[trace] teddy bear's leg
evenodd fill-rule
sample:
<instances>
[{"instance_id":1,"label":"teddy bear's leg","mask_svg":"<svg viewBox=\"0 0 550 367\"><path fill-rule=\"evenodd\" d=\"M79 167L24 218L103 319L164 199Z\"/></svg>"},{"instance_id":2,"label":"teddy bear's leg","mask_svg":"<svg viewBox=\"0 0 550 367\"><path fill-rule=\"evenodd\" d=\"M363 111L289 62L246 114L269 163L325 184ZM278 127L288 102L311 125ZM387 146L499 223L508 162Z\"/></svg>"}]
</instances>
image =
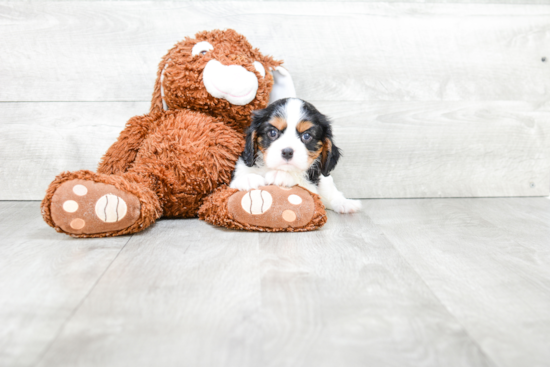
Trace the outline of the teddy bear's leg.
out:
<instances>
[{"instance_id":1,"label":"teddy bear's leg","mask_svg":"<svg viewBox=\"0 0 550 367\"><path fill-rule=\"evenodd\" d=\"M137 157L139 149L148 135L152 126L155 126L155 122L157 117L155 114L149 114L142 116L136 116L131 118L126 125L125 129L121 132L117 140L107 151L102 158L98 166L97 172L103 174L121 174L127 171Z\"/></svg>"},{"instance_id":2,"label":"teddy bear's leg","mask_svg":"<svg viewBox=\"0 0 550 367\"><path fill-rule=\"evenodd\" d=\"M191 218L196 216L203 199L221 185L229 183L236 162L244 147L244 140L242 136L224 123L216 121L210 116L184 111L179 111L174 113L167 114L157 125L155 131L151 132L140 148L139 153L128 171L121 176L126 177L132 175L145 179L150 178L148 187L156 193L161 205L163 216L175 218Z\"/></svg>"},{"instance_id":3,"label":"teddy bear's leg","mask_svg":"<svg viewBox=\"0 0 550 367\"><path fill-rule=\"evenodd\" d=\"M299 186L288 188L271 185L261 187L257 189L248 191L240 191L226 187L222 187L205 199L199 213L199 218L212 224L229 228L256 231L278 232L283 231L310 231L319 228L325 224L327 219L325 209L319 196Z\"/></svg>"},{"instance_id":4,"label":"teddy bear's leg","mask_svg":"<svg viewBox=\"0 0 550 367\"><path fill-rule=\"evenodd\" d=\"M158 198L154 191L148 189L148 182L141 182L139 177L135 176L131 177L98 174L90 171L66 172L58 176L50 185L42 204L42 213L45 221L59 232L65 233L77 237L97 237L114 236L138 232L150 226L162 213Z\"/></svg>"}]
</instances>

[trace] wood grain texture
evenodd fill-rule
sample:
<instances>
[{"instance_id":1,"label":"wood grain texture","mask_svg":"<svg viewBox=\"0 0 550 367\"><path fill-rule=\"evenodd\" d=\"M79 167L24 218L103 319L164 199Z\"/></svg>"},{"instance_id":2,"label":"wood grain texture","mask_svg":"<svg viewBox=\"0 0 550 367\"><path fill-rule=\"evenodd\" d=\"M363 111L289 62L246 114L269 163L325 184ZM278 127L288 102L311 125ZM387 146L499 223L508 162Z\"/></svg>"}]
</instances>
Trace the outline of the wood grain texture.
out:
<instances>
[{"instance_id":1,"label":"wood grain texture","mask_svg":"<svg viewBox=\"0 0 550 367\"><path fill-rule=\"evenodd\" d=\"M0 105L0 199L24 200L41 199L49 182L63 170L94 169L100 157L115 139L129 117L147 112L158 60L174 42L205 28L236 28L267 53L284 59L295 78L299 96L312 102L334 118L338 144L345 149L345 157L334 174L341 189L349 197L398 197L536 196L550 194L550 117L547 102L550 89L550 62L541 62L549 50L550 7L541 5L485 4L343 3L323 2L314 7L309 3L244 2L216 2L0 2L0 101L17 101ZM88 104L74 101L108 101ZM66 101L57 103L41 103L35 101Z\"/></svg>"},{"instance_id":2,"label":"wood grain texture","mask_svg":"<svg viewBox=\"0 0 550 367\"><path fill-rule=\"evenodd\" d=\"M550 259L548 248L550 225L550 202L544 198L533 199L482 199L369 201L365 206L365 215L372 219L418 273L438 298L461 323L492 360L500 366L546 366L550 357L548 342L550 335L550 273L548 266Z\"/></svg>"},{"instance_id":3,"label":"wood grain texture","mask_svg":"<svg viewBox=\"0 0 550 367\"><path fill-rule=\"evenodd\" d=\"M13 367L34 365L53 341L64 324L87 295L130 237L122 237L110 239L75 240L70 237L60 235L44 223L40 215L39 202L0 202L0 209L0 321L0 365Z\"/></svg>"},{"instance_id":4,"label":"wood grain texture","mask_svg":"<svg viewBox=\"0 0 550 367\"><path fill-rule=\"evenodd\" d=\"M262 332L256 318L261 304L258 242L259 234L216 229L196 220L162 220L146 231L134 236L103 277L105 281L98 284L65 328L38 366L240 366L257 366L261 355Z\"/></svg>"},{"instance_id":5,"label":"wood grain texture","mask_svg":"<svg viewBox=\"0 0 550 367\"><path fill-rule=\"evenodd\" d=\"M548 195L550 178L549 108L547 104L520 102L368 102L334 102L312 101L318 108L333 119L336 143L345 153L334 174L338 187L348 196L357 198L412 197L528 196ZM0 103L0 115L7 122L0 124L0 200L41 200L49 183L58 174L65 170L95 169L100 158L116 138L130 117L148 112L148 102L61 103Z\"/></svg>"},{"instance_id":6,"label":"wood grain texture","mask_svg":"<svg viewBox=\"0 0 550 367\"><path fill-rule=\"evenodd\" d=\"M138 103L117 103L0 103L0 115L2 119L0 126L0 200L41 200L44 196L49 183L59 174L64 171L71 171L83 169L96 170L99 160L109 147L117 138L129 118L148 112L149 104L144 102Z\"/></svg>"},{"instance_id":7,"label":"wood grain texture","mask_svg":"<svg viewBox=\"0 0 550 367\"><path fill-rule=\"evenodd\" d=\"M504 4L423 4L401 3L323 2L321 7L305 2L245 2L0 2L0 63L3 71L0 75L0 101L146 101L150 99L158 61L175 42L206 28L234 28L267 53L283 59L294 77L299 97L311 100L408 100L423 101L446 100L548 100L550 91L550 62L541 62L542 56L550 57L550 7L544 5Z\"/></svg>"},{"instance_id":8,"label":"wood grain texture","mask_svg":"<svg viewBox=\"0 0 550 367\"><path fill-rule=\"evenodd\" d=\"M472 3L487 4L550 4L550 0L385 0L384 3L461 3L468 4ZM59 1L65 1L69 2L80 1L110 1L108 2L117 1L129 1L127 0L56 0ZM339 0L299 0L302 2L342 2ZM253 0L256 2L290 2L296 0ZM380 0L348 0L345 2L360 2L367 3L369 2L380 3ZM221 0L178 0L178 2L190 2L219 1ZM251 1L249 0L226 0L231 2L240 1ZM151 1L149 0L132 0L135 1ZM172 0L157 0L160 1L174 1Z\"/></svg>"},{"instance_id":9,"label":"wood grain texture","mask_svg":"<svg viewBox=\"0 0 550 367\"><path fill-rule=\"evenodd\" d=\"M343 217L331 214L328 226L317 232L303 234L273 235L220 230L194 220L163 220L143 234L134 236L50 348L39 366L114 366L121 365L144 366L158 365L167 366L230 366L361 366L374 364L384 366L494 366L478 346L440 303L384 237L378 232L366 241L360 237L359 228L369 231L377 229L357 217Z\"/></svg>"},{"instance_id":10,"label":"wood grain texture","mask_svg":"<svg viewBox=\"0 0 550 367\"><path fill-rule=\"evenodd\" d=\"M550 248L548 244L550 241L550 214L547 201L535 199L525 200L513 198L502 203L498 206L492 204L493 199L482 199L468 202L469 207L483 217L483 219L496 226L509 236L513 236L516 242L532 250L527 250L532 256L529 258L535 263L544 264L550 253ZM544 255L542 257L538 255L541 251ZM501 214L505 211L506 215Z\"/></svg>"},{"instance_id":11,"label":"wood grain texture","mask_svg":"<svg viewBox=\"0 0 550 367\"><path fill-rule=\"evenodd\" d=\"M287 366L474 366L494 365L470 337L457 320L450 316L445 308L441 307L439 301L375 225L366 217L357 215L345 216L329 212L328 224L318 232L299 234L269 234L261 237L260 248L262 259L262 317L264 362L258 365L274 367Z\"/></svg>"},{"instance_id":12,"label":"wood grain texture","mask_svg":"<svg viewBox=\"0 0 550 367\"><path fill-rule=\"evenodd\" d=\"M338 102L325 102L317 104L320 109L334 119L336 141L344 150L344 157L333 173L338 186L350 197L371 198L530 196L540 196L550 194L550 113L549 104L502 101L496 102L380 102L376 103Z\"/></svg>"},{"instance_id":13,"label":"wood grain texture","mask_svg":"<svg viewBox=\"0 0 550 367\"><path fill-rule=\"evenodd\" d=\"M0 202L0 324L0 366L19 366L283 366L546 366L550 356L547 346L550 330L550 250L550 201L545 198L504 198L496 199L430 199L364 200L362 214L341 216L330 211L328 224L316 232L293 234L263 234L220 230L197 220L162 220L146 231L129 238L82 240L56 233L41 221L37 202Z\"/></svg>"}]
</instances>

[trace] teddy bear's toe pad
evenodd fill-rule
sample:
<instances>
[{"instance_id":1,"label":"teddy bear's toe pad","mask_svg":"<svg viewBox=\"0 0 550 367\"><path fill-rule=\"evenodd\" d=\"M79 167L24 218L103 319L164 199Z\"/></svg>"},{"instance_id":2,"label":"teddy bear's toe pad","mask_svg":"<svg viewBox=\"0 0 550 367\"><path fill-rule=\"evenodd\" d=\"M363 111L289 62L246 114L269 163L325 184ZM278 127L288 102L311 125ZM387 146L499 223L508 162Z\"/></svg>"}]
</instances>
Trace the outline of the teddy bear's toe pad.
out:
<instances>
[{"instance_id":1,"label":"teddy bear's toe pad","mask_svg":"<svg viewBox=\"0 0 550 367\"><path fill-rule=\"evenodd\" d=\"M314 201L309 192L298 186L287 188L275 186L264 186L254 190L237 192L230 197L228 203L228 209L233 218L238 222L261 227L274 228L302 227L309 223L313 218L315 206Z\"/></svg>"},{"instance_id":2,"label":"teddy bear's toe pad","mask_svg":"<svg viewBox=\"0 0 550 367\"><path fill-rule=\"evenodd\" d=\"M121 230L128 227L137 221L140 215L140 203L137 197L118 189L112 185L77 179L64 182L56 191L51 202L51 216L54 223L64 231L71 234L95 234Z\"/></svg>"}]
</instances>

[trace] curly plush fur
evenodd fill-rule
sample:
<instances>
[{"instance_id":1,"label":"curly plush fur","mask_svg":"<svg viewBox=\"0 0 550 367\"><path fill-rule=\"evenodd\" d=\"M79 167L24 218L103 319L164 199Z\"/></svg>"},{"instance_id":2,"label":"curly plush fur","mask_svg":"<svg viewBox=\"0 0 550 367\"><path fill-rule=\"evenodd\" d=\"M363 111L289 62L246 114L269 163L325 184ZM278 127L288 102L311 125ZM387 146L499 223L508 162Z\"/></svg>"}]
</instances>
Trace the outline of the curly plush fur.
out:
<instances>
[{"instance_id":1,"label":"curly plush fur","mask_svg":"<svg viewBox=\"0 0 550 367\"><path fill-rule=\"evenodd\" d=\"M219 187L230 182L235 163L244 148L244 129L250 125L251 111L267 107L274 77L268 72L263 77L253 66L254 61L260 62L266 70L272 70L282 63L262 54L248 43L245 37L232 30L215 30L197 33L194 38L188 38L176 44L162 59L159 66L149 114L131 118L117 140L108 150L100 162L97 173L88 171L66 172L58 176L50 185L41 206L44 220L59 232L66 233L76 237L106 237L138 232L148 227L161 216L183 218L196 217L203 200ZM97 233L86 233L86 229L73 230L56 222L52 213L56 210L67 215L55 202L72 201L81 211L83 204L80 197L67 189L60 189L61 185L72 180L85 180L91 184L106 184L109 189L105 192L120 190L137 198L139 215L137 220L129 227L112 229ZM236 105L210 95L203 84L202 74L207 62L214 59L225 65L238 65L255 74L258 79L258 88L255 98L246 105ZM199 41L208 41L214 49L203 55L192 55L192 47ZM94 208L90 207L84 215L92 215ZM169 109L163 109L163 99ZM164 93L161 97L161 80ZM116 207L117 219L120 207ZM73 228L82 227L78 223ZM217 195L218 204L222 204Z\"/></svg>"}]
</instances>

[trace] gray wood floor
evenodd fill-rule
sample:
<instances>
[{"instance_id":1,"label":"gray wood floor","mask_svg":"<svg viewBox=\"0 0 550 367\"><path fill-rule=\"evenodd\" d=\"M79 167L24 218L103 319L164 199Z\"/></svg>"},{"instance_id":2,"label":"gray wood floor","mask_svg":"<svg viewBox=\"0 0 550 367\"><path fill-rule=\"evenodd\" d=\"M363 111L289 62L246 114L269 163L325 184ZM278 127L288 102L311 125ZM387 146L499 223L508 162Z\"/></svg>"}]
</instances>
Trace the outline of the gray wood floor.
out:
<instances>
[{"instance_id":1,"label":"gray wood floor","mask_svg":"<svg viewBox=\"0 0 550 367\"><path fill-rule=\"evenodd\" d=\"M363 213L347 216L330 213L327 225L318 232L295 234L261 234L219 230L196 220L163 220L139 235L107 239L73 239L55 232L40 219L39 202L0 202L0 366L433 366L550 366L550 200L543 198L508 198L504 199L427 199L365 200Z\"/></svg>"}]
</instances>

